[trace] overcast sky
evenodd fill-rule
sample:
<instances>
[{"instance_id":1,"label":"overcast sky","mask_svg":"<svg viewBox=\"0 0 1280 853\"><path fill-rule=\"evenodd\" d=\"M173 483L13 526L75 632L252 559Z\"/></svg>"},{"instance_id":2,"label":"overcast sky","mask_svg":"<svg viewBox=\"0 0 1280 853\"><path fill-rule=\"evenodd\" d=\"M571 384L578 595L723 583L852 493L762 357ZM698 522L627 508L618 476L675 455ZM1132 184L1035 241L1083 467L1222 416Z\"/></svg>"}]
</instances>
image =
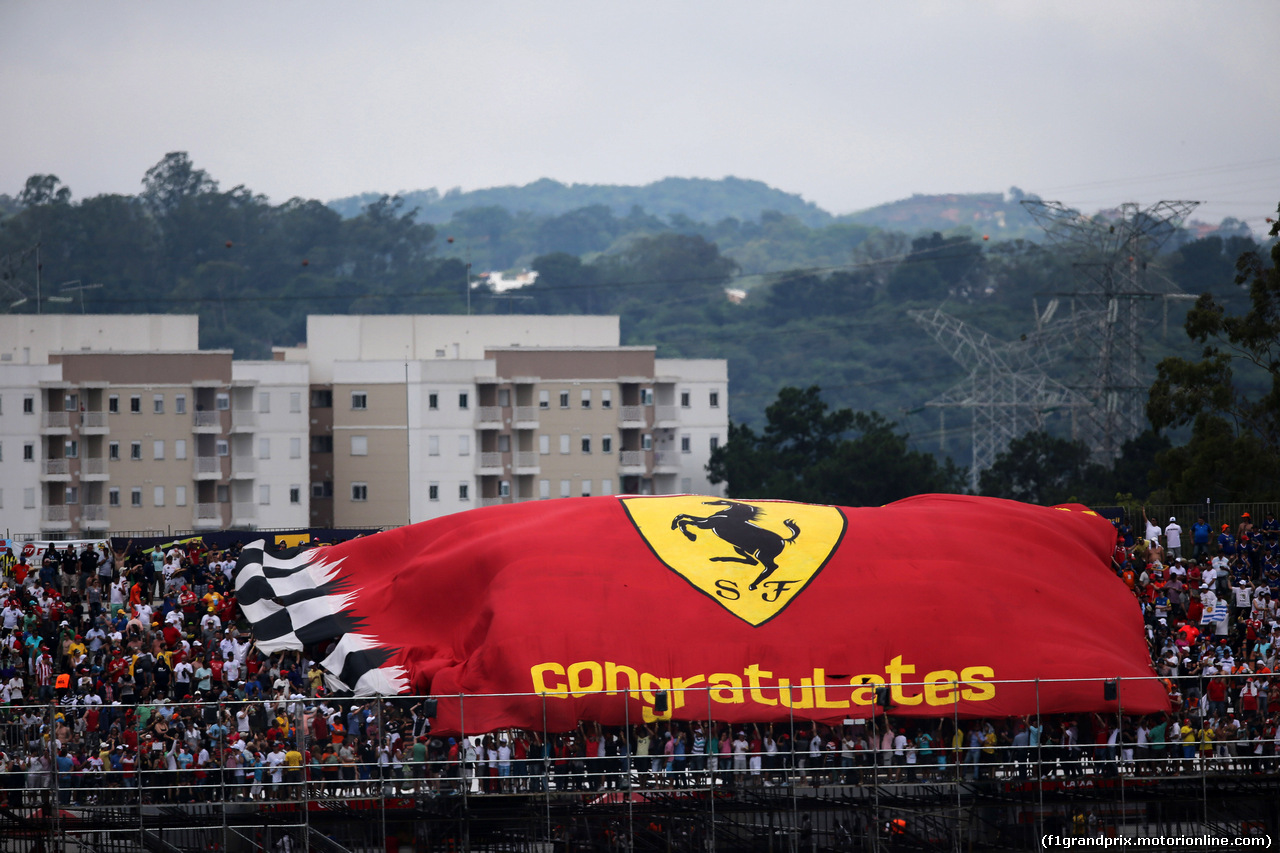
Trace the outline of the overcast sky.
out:
<instances>
[{"instance_id":1,"label":"overcast sky","mask_svg":"<svg viewBox=\"0 0 1280 853\"><path fill-rule=\"evenodd\" d=\"M1243 217L1258 231L1280 199L1280 77L1277 70L1280 3L1274 0L1050 2L556 2L73 2L0 0L0 192L15 194L32 173L56 173L77 196L138 192L143 173L169 151L184 150L227 189L240 183L279 202L293 196L329 199L361 192L522 184L547 176L564 182L642 184L669 176L755 178L841 214L919 193L1003 191L1012 185L1092 210L1124 201L1194 198L1206 201L1197 218Z\"/></svg>"}]
</instances>

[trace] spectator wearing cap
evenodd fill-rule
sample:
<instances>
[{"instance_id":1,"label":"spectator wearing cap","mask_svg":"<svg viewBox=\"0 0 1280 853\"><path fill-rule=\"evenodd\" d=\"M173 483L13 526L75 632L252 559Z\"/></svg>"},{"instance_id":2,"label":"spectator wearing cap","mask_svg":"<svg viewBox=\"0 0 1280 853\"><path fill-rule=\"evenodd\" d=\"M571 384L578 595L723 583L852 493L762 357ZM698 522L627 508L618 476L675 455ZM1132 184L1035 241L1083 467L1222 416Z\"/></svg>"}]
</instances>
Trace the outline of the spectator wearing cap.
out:
<instances>
[{"instance_id":1,"label":"spectator wearing cap","mask_svg":"<svg viewBox=\"0 0 1280 853\"><path fill-rule=\"evenodd\" d=\"M1231 534L1229 524L1223 524L1217 539L1218 554L1229 557L1236 553L1236 542L1235 537Z\"/></svg>"},{"instance_id":2,"label":"spectator wearing cap","mask_svg":"<svg viewBox=\"0 0 1280 853\"><path fill-rule=\"evenodd\" d=\"M1170 558L1177 558L1182 556L1182 528L1178 524L1176 518L1171 516L1168 523L1165 528L1164 533L1166 541L1166 549L1167 553Z\"/></svg>"}]
</instances>

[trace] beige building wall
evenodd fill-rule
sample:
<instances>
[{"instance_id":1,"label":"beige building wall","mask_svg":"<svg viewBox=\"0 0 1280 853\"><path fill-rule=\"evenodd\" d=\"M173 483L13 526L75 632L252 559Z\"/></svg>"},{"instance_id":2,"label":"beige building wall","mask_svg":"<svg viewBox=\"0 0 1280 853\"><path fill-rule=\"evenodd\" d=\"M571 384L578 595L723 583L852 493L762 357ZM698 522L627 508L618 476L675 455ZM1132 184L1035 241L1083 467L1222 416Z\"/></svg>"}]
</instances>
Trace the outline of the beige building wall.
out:
<instances>
[{"instance_id":1,"label":"beige building wall","mask_svg":"<svg viewBox=\"0 0 1280 853\"><path fill-rule=\"evenodd\" d=\"M341 527L394 526L408 523L409 493L409 470L406 387L402 376L399 382L387 382L388 377L371 374L367 382L340 383L333 386L333 486L334 524Z\"/></svg>"}]
</instances>

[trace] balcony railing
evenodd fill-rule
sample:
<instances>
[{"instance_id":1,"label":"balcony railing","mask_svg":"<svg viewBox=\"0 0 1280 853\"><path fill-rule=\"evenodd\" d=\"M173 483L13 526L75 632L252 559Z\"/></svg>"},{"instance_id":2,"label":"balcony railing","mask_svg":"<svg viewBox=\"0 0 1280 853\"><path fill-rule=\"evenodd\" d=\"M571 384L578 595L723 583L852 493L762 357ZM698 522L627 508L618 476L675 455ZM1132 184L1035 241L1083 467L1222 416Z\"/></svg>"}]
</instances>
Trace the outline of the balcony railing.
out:
<instances>
[{"instance_id":1,"label":"balcony railing","mask_svg":"<svg viewBox=\"0 0 1280 853\"><path fill-rule=\"evenodd\" d=\"M193 413L193 428L221 427L221 417L219 412L215 411L197 411Z\"/></svg>"},{"instance_id":2,"label":"balcony railing","mask_svg":"<svg viewBox=\"0 0 1280 853\"><path fill-rule=\"evenodd\" d=\"M70 518L70 506L62 505L45 506L42 516L44 521L52 523L69 522Z\"/></svg>"},{"instance_id":3,"label":"balcony railing","mask_svg":"<svg viewBox=\"0 0 1280 853\"><path fill-rule=\"evenodd\" d=\"M514 454L514 466L521 469L528 468L540 468L540 454L536 452L524 451L519 451Z\"/></svg>"},{"instance_id":4,"label":"balcony railing","mask_svg":"<svg viewBox=\"0 0 1280 853\"><path fill-rule=\"evenodd\" d=\"M671 405L659 405L655 407L655 421L679 421L679 411L678 407Z\"/></svg>"},{"instance_id":5,"label":"balcony railing","mask_svg":"<svg viewBox=\"0 0 1280 853\"><path fill-rule=\"evenodd\" d=\"M103 522L107 520L107 507L100 504L85 504L81 506L80 518L82 523L87 522Z\"/></svg>"},{"instance_id":6,"label":"balcony railing","mask_svg":"<svg viewBox=\"0 0 1280 853\"><path fill-rule=\"evenodd\" d=\"M195 459L195 472L196 476L213 474L217 475L221 475L221 461L220 457L214 457L202 456Z\"/></svg>"},{"instance_id":7,"label":"balcony railing","mask_svg":"<svg viewBox=\"0 0 1280 853\"><path fill-rule=\"evenodd\" d=\"M98 411L89 411L81 414L81 425L82 429L105 428L108 426L108 416L106 412Z\"/></svg>"},{"instance_id":8,"label":"balcony railing","mask_svg":"<svg viewBox=\"0 0 1280 853\"><path fill-rule=\"evenodd\" d=\"M251 428L256 427L257 423L256 413L250 410L232 410L232 424L233 428L241 428L246 427Z\"/></svg>"},{"instance_id":9,"label":"balcony railing","mask_svg":"<svg viewBox=\"0 0 1280 853\"><path fill-rule=\"evenodd\" d=\"M51 429L70 428L70 417L68 412L63 411L61 412L45 412L43 416L43 427Z\"/></svg>"},{"instance_id":10,"label":"balcony railing","mask_svg":"<svg viewBox=\"0 0 1280 853\"><path fill-rule=\"evenodd\" d=\"M42 470L45 475L65 475L69 474L69 460L65 458L43 460Z\"/></svg>"},{"instance_id":11,"label":"balcony railing","mask_svg":"<svg viewBox=\"0 0 1280 853\"><path fill-rule=\"evenodd\" d=\"M672 451L656 451L654 454L654 468L679 468L681 463L680 458L682 454Z\"/></svg>"},{"instance_id":12,"label":"balcony railing","mask_svg":"<svg viewBox=\"0 0 1280 853\"><path fill-rule=\"evenodd\" d=\"M108 474L107 463L107 459L103 457L89 457L82 460L81 467L81 472L82 476L100 476Z\"/></svg>"},{"instance_id":13,"label":"balcony railing","mask_svg":"<svg viewBox=\"0 0 1280 853\"><path fill-rule=\"evenodd\" d=\"M256 473L256 458L249 456L233 456L231 469L233 475L242 474L252 474Z\"/></svg>"},{"instance_id":14,"label":"balcony railing","mask_svg":"<svg viewBox=\"0 0 1280 853\"><path fill-rule=\"evenodd\" d=\"M645 414L645 407L641 406L621 406L619 409L620 422L629 423L639 422L643 423L646 419Z\"/></svg>"},{"instance_id":15,"label":"balcony railing","mask_svg":"<svg viewBox=\"0 0 1280 853\"><path fill-rule=\"evenodd\" d=\"M233 520L250 520L256 518L256 505L252 502L233 502L232 507L232 512Z\"/></svg>"},{"instance_id":16,"label":"balcony railing","mask_svg":"<svg viewBox=\"0 0 1280 853\"><path fill-rule=\"evenodd\" d=\"M216 520L220 521L222 516L221 509L221 505L217 503L197 503L195 509L195 516L197 520Z\"/></svg>"},{"instance_id":17,"label":"balcony railing","mask_svg":"<svg viewBox=\"0 0 1280 853\"><path fill-rule=\"evenodd\" d=\"M502 424L502 411L501 407L495 406L481 406L477 408L477 422L481 424Z\"/></svg>"},{"instance_id":18,"label":"balcony railing","mask_svg":"<svg viewBox=\"0 0 1280 853\"><path fill-rule=\"evenodd\" d=\"M528 423L536 425L539 420L539 411L538 407L532 406L516 406L514 412L516 423Z\"/></svg>"},{"instance_id":19,"label":"balcony railing","mask_svg":"<svg viewBox=\"0 0 1280 853\"><path fill-rule=\"evenodd\" d=\"M495 452L483 452L479 454L479 467L483 469L503 468L502 454Z\"/></svg>"},{"instance_id":20,"label":"balcony railing","mask_svg":"<svg viewBox=\"0 0 1280 853\"><path fill-rule=\"evenodd\" d=\"M625 468L644 468L646 465L646 451L621 451L619 455L620 463L620 467Z\"/></svg>"}]
</instances>

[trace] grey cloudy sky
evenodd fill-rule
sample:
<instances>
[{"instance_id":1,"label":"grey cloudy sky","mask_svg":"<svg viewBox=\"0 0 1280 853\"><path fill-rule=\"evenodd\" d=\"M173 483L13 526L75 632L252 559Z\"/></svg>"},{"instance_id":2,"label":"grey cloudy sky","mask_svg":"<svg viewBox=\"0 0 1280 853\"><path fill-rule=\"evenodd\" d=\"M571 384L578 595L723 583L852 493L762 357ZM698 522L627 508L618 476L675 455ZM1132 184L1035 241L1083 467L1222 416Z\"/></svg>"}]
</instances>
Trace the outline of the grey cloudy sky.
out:
<instances>
[{"instance_id":1,"label":"grey cloudy sky","mask_svg":"<svg viewBox=\"0 0 1280 853\"><path fill-rule=\"evenodd\" d=\"M1207 201L1198 218L1244 217L1257 231L1280 197L1280 75L1276 73L1280 6L1275 0L1007 2L453 2L0 2L0 192L16 193L31 173L55 173L79 196L138 192L143 173L169 151L184 150L226 188L240 183L279 202L294 196L328 199L360 192L523 184L546 176L566 182L642 184L668 176L757 178L840 214L919 193L1001 191L1013 185L1092 210L1124 201L1190 197Z\"/></svg>"}]
</instances>

